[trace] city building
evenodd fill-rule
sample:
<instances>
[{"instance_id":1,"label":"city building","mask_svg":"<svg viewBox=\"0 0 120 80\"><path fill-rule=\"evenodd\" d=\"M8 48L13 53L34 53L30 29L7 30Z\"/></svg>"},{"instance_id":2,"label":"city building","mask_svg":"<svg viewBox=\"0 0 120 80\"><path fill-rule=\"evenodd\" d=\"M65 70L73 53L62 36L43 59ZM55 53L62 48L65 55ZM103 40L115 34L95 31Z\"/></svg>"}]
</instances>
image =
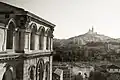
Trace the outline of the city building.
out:
<instances>
[{"instance_id":1,"label":"city building","mask_svg":"<svg viewBox=\"0 0 120 80\"><path fill-rule=\"evenodd\" d=\"M79 65L81 64L75 64L72 69L72 75L74 76L79 74L80 72L84 79L85 78L85 74L86 74L88 78L91 71L94 71L94 67L89 65L83 65L85 64Z\"/></svg>"},{"instance_id":2,"label":"city building","mask_svg":"<svg viewBox=\"0 0 120 80\"><path fill-rule=\"evenodd\" d=\"M63 80L63 70L62 69L58 69L58 68L54 71L53 76L53 80Z\"/></svg>"},{"instance_id":3,"label":"city building","mask_svg":"<svg viewBox=\"0 0 120 80\"><path fill-rule=\"evenodd\" d=\"M73 70L70 68L72 67L66 64L56 64L58 65L53 65L53 71L54 73L56 69L60 69L63 70L63 80L71 80L72 74L71 76L72 72L71 70Z\"/></svg>"},{"instance_id":4,"label":"city building","mask_svg":"<svg viewBox=\"0 0 120 80\"><path fill-rule=\"evenodd\" d=\"M2 2L0 2L0 76L1 80L52 80L52 62L53 48L53 33L55 25L37 16L36 15L24 10L24 9L13 6Z\"/></svg>"},{"instance_id":5,"label":"city building","mask_svg":"<svg viewBox=\"0 0 120 80\"><path fill-rule=\"evenodd\" d=\"M108 65L107 70L108 72L113 73L120 73L120 67L116 65L111 64L113 65Z\"/></svg>"}]
</instances>

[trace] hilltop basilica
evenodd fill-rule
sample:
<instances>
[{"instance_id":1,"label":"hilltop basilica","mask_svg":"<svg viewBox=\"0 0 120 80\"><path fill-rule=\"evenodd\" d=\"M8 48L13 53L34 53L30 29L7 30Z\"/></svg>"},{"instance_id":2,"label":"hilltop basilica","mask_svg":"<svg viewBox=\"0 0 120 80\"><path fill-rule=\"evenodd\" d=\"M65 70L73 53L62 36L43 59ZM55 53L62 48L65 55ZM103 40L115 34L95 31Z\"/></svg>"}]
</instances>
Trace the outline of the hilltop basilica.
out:
<instances>
[{"instance_id":1,"label":"hilltop basilica","mask_svg":"<svg viewBox=\"0 0 120 80\"><path fill-rule=\"evenodd\" d=\"M91 28L93 29L88 29L90 30L86 33L89 34L97 34L97 32L94 32L94 27Z\"/></svg>"}]
</instances>

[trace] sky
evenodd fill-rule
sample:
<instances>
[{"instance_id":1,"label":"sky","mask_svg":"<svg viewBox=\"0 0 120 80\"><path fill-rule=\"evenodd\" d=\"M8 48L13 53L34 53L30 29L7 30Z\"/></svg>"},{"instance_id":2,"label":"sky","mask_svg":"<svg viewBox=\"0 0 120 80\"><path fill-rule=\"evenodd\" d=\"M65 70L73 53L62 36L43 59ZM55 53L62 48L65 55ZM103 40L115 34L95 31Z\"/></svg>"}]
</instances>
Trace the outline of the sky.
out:
<instances>
[{"instance_id":1,"label":"sky","mask_svg":"<svg viewBox=\"0 0 120 80\"><path fill-rule=\"evenodd\" d=\"M65 38L66 39L75 36L80 35L85 33L90 29L91 29L93 25L95 32L100 33L98 34L103 34L107 36L109 36L113 38L120 38L120 0L2 0L0 1L5 2L15 6L23 8L28 11L29 11L50 22L51 22L56 25L54 32L54 37L57 38L61 39Z\"/></svg>"}]
</instances>

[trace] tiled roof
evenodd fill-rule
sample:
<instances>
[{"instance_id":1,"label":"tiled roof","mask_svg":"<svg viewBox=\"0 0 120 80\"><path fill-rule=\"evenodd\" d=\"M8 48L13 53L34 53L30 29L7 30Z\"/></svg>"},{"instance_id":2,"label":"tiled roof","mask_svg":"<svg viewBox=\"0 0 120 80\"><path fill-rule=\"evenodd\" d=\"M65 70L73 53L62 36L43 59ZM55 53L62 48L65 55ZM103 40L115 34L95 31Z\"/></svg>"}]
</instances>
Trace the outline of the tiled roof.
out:
<instances>
[{"instance_id":1,"label":"tiled roof","mask_svg":"<svg viewBox=\"0 0 120 80\"><path fill-rule=\"evenodd\" d=\"M62 69L58 69L58 68L53 72L60 76L62 73L63 75L63 70Z\"/></svg>"},{"instance_id":2,"label":"tiled roof","mask_svg":"<svg viewBox=\"0 0 120 80\"><path fill-rule=\"evenodd\" d=\"M115 65L110 65L106 68L113 69L120 69L120 67L119 67Z\"/></svg>"}]
</instances>

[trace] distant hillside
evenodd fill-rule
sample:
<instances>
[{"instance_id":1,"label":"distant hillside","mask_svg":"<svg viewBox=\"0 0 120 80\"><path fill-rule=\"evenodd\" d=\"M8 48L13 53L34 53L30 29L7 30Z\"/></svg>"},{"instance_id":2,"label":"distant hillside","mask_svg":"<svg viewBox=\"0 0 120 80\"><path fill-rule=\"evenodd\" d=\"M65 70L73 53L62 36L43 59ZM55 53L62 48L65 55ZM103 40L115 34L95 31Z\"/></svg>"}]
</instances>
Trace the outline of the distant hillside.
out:
<instances>
[{"instance_id":1,"label":"distant hillside","mask_svg":"<svg viewBox=\"0 0 120 80\"><path fill-rule=\"evenodd\" d=\"M118 53L120 56L119 52L120 54L120 39L115 39L108 36L102 35L103 34L98 34L96 31L95 33L93 28L92 30L90 30L84 34L69 38L70 39L54 39L53 49L56 51L56 55L54 55L53 60L62 61L72 61L70 60L77 61L89 61L102 60L106 60L110 61L115 60L119 60L119 58ZM115 57L115 59L112 59L111 56Z\"/></svg>"},{"instance_id":2,"label":"distant hillside","mask_svg":"<svg viewBox=\"0 0 120 80\"><path fill-rule=\"evenodd\" d=\"M54 39L54 42L57 42L55 41L60 42L61 45L64 45L68 43L73 42L79 45L84 45L89 42L118 42L119 44L120 40L120 39L116 39L100 34L99 35L96 31L95 33L93 27L91 31L90 29L87 33L73 37L72 37L68 39Z\"/></svg>"}]
</instances>

